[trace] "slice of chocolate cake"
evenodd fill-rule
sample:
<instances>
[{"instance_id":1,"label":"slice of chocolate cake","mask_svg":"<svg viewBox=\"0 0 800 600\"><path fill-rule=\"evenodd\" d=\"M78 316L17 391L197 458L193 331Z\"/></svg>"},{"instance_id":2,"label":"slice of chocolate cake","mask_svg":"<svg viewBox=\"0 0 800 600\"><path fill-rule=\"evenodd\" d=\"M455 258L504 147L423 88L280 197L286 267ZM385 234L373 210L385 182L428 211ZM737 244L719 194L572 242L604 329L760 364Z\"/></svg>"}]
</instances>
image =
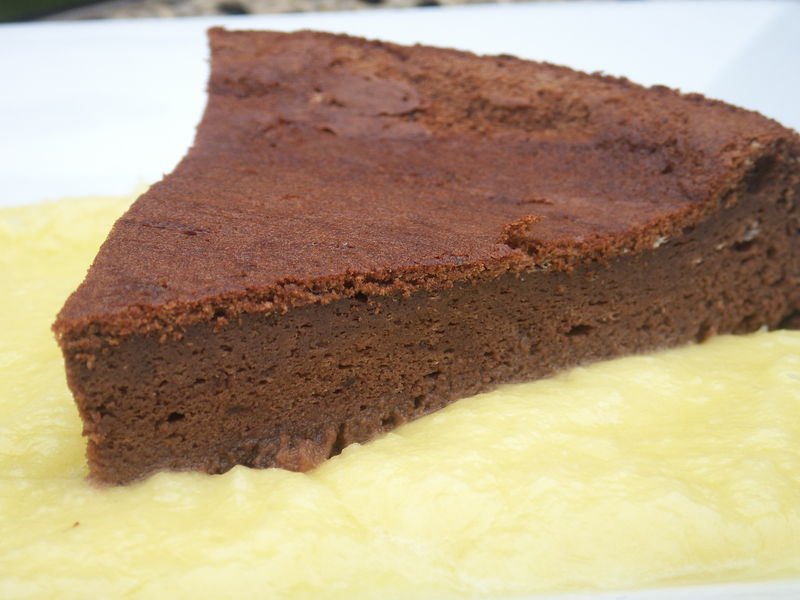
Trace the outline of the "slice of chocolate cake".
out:
<instances>
[{"instance_id":1,"label":"slice of chocolate cake","mask_svg":"<svg viewBox=\"0 0 800 600\"><path fill-rule=\"evenodd\" d=\"M755 113L700 97L504 56L482 57L446 49L408 47L322 33L228 32L214 28L208 105L193 147L172 174L146 192L115 225L81 286L67 301L54 326L66 360L68 380L83 419L92 477L102 482L125 483L160 469L196 469L218 474L237 464L305 470L339 451L465 396L501 383L540 377L579 363L701 340L718 333L774 327L800 309L800 139L797 134Z\"/></svg>"}]
</instances>

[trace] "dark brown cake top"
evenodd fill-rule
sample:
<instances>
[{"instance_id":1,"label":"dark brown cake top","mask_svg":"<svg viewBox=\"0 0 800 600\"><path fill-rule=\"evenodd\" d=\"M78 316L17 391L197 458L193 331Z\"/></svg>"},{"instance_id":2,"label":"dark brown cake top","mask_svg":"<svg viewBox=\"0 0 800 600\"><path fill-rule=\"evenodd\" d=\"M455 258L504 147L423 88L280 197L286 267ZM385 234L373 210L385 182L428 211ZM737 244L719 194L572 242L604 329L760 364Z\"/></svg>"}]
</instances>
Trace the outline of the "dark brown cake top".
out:
<instances>
[{"instance_id":1,"label":"dark brown cake top","mask_svg":"<svg viewBox=\"0 0 800 600\"><path fill-rule=\"evenodd\" d=\"M481 57L453 50L403 46L323 33L230 32L211 29L212 64L208 104L193 147L171 175L155 185L117 222L80 288L69 298L54 327L60 335L77 336L93 331L122 335L250 311L269 311L346 296L379 294L445 285L455 279L491 277L507 270L570 269L576 262L608 259L620 253L648 251L724 203L727 186L763 155L796 134L752 112L659 87L646 89L629 82L505 56Z\"/></svg>"}]
</instances>

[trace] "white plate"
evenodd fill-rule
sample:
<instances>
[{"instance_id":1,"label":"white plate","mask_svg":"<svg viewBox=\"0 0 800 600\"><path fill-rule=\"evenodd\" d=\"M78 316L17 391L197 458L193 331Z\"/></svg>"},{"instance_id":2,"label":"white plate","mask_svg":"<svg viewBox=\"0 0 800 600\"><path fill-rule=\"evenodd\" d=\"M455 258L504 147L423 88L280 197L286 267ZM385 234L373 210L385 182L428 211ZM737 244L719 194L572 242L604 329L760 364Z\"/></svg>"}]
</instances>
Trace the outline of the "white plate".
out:
<instances>
[{"instance_id":1,"label":"white plate","mask_svg":"<svg viewBox=\"0 0 800 600\"><path fill-rule=\"evenodd\" d=\"M759 111L800 130L800 4L789 2L665 2L613 2L492 5L451 8L268 16L2 25L0 32L0 205L24 204L50 198L83 195L124 194L169 172L188 148L203 107L207 73L205 31L211 24L237 28L290 30L306 28L343 32L405 43L419 42L489 53L507 53L625 77L644 84L662 84L715 97ZM800 579L790 581L582 595L557 596L560 600L773 599L800 599Z\"/></svg>"}]
</instances>

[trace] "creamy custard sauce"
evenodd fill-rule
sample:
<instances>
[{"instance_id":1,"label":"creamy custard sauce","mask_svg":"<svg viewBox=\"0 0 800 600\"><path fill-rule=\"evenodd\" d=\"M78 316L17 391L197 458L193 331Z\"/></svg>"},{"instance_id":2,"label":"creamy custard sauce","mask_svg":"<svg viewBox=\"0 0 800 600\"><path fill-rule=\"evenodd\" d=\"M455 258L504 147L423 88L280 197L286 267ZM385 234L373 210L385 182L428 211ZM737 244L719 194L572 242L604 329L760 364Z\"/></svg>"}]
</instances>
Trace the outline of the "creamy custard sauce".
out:
<instances>
[{"instance_id":1,"label":"creamy custard sauce","mask_svg":"<svg viewBox=\"0 0 800 600\"><path fill-rule=\"evenodd\" d=\"M597 364L536 383L511 386L465 400L364 446L353 446L309 474L236 468L221 477L192 473L162 473L129 487L99 488L87 483L81 425L65 382L62 361L49 327L67 294L78 284L108 228L131 199L84 199L0 211L0 456L0 598L436 598L516 595L568 590L614 589L731 580L775 578L800 575L800 332L780 332L714 339L704 345Z\"/></svg>"}]
</instances>

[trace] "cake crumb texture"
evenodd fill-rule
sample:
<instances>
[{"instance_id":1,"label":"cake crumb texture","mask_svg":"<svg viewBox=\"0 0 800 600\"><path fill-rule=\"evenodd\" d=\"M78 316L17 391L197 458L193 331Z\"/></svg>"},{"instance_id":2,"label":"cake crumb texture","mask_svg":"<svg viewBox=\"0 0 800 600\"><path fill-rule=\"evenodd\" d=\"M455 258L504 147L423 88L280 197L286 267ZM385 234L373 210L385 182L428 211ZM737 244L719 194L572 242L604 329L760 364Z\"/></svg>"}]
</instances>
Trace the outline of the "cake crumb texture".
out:
<instances>
[{"instance_id":1,"label":"cake crumb texture","mask_svg":"<svg viewBox=\"0 0 800 600\"><path fill-rule=\"evenodd\" d=\"M758 114L695 95L503 56L484 56L433 47L409 47L320 32L230 32L212 28L209 101L193 146L174 172L148 189L115 224L79 288L67 300L53 325L65 358L67 378L83 421L92 478L121 485L166 469L222 473L237 465L307 470L355 443L361 443L456 400L507 383L542 378L578 364L787 324L800 312L800 135Z\"/></svg>"}]
</instances>

